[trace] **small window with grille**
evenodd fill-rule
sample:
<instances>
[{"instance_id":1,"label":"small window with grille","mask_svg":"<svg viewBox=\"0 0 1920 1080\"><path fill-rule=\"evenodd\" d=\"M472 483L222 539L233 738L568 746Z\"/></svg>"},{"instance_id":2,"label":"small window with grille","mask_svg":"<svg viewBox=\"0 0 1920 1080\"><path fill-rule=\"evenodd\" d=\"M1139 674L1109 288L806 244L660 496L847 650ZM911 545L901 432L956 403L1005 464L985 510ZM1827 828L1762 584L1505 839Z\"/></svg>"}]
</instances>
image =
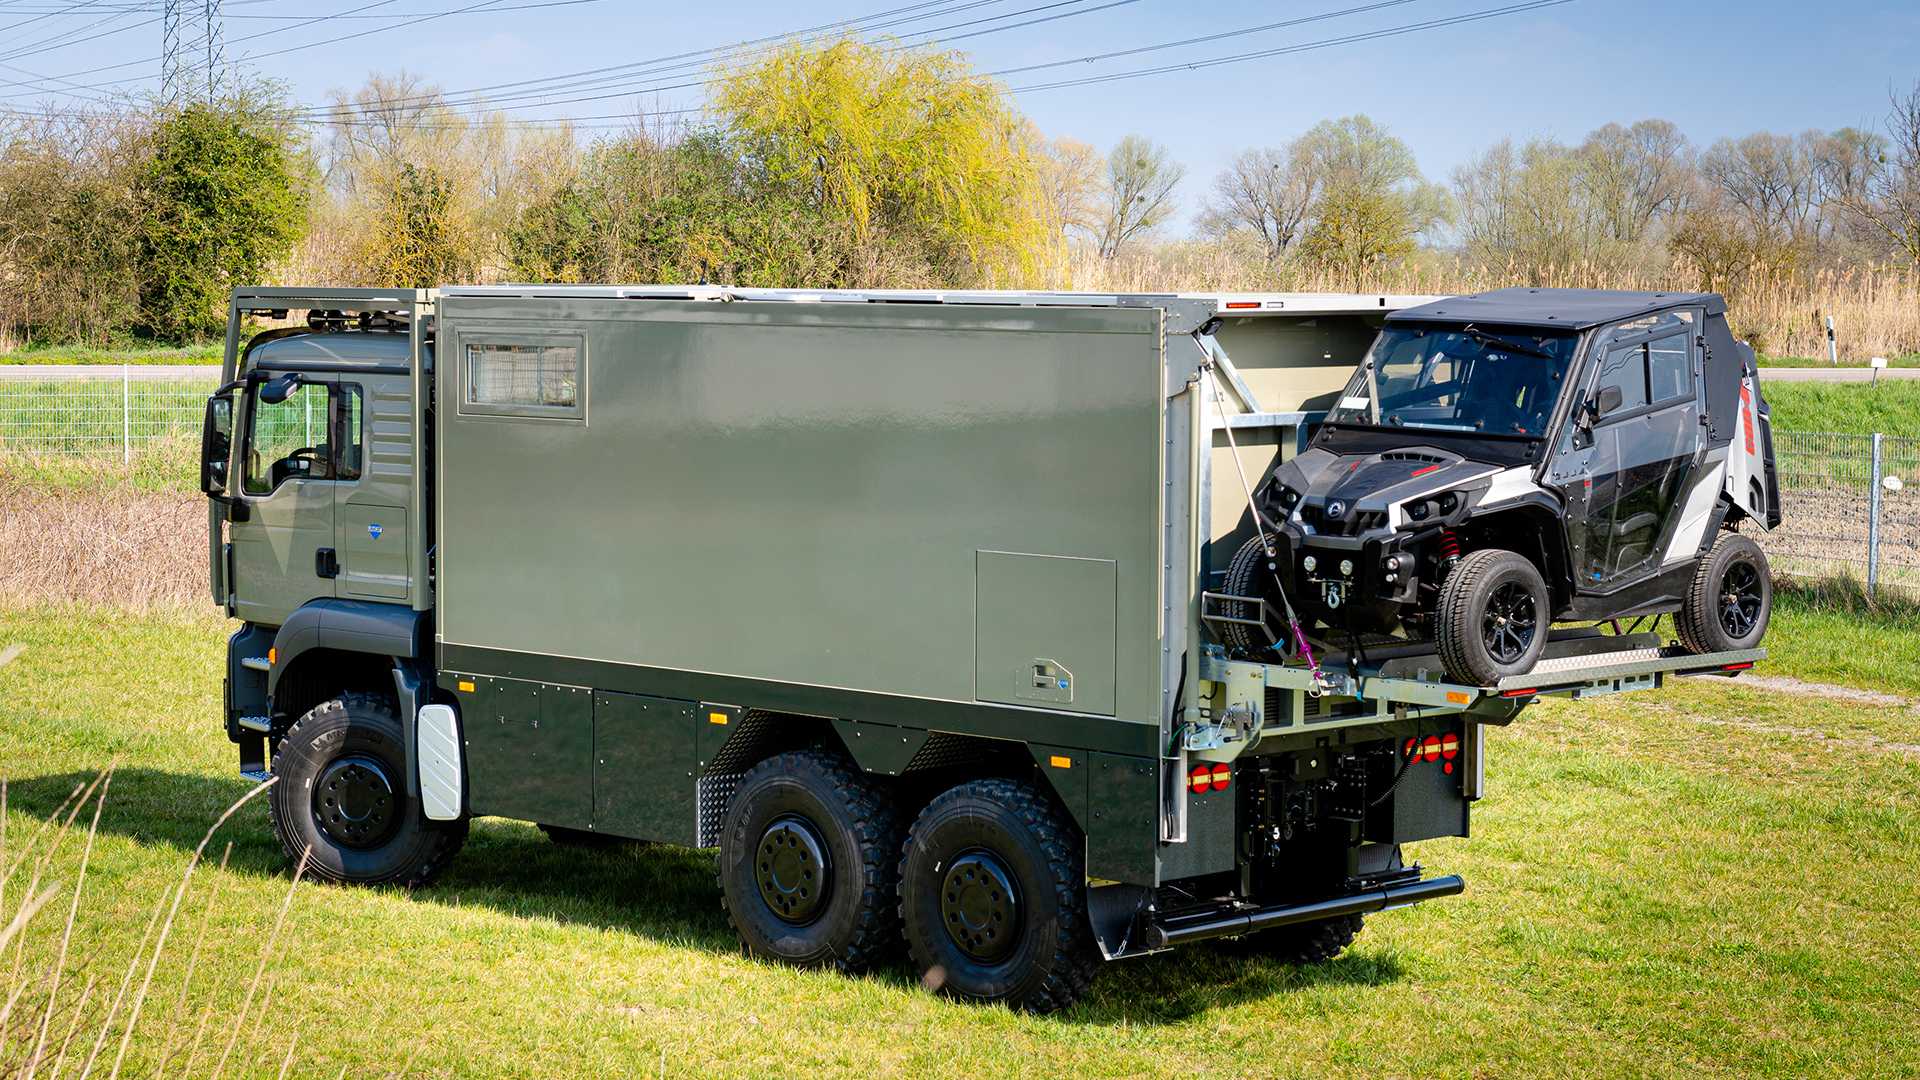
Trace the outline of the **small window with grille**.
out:
<instances>
[{"instance_id":1,"label":"small window with grille","mask_svg":"<svg viewBox=\"0 0 1920 1080\"><path fill-rule=\"evenodd\" d=\"M464 382L459 411L464 414L538 417L553 419L580 419L584 417L584 351L579 337L508 338L481 342L469 341L464 344Z\"/></svg>"}]
</instances>

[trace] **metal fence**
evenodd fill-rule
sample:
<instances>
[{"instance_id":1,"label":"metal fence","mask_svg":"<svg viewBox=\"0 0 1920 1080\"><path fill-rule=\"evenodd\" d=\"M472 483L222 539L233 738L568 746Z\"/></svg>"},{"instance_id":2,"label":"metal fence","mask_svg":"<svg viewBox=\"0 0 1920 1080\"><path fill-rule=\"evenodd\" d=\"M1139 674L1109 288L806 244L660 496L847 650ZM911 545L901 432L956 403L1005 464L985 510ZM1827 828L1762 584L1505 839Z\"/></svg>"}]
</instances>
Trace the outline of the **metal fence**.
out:
<instances>
[{"instance_id":1,"label":"metal fence","mask_svg":"<svg viewBox=\"0 0 1920 1080\"><path fill-rule=\"evenodd\" d=\"M1909 436L1776 432L1777 461L1785 515L1784 528L1759 537L1778 573L1802 577L1850 576L1863 581L1871 592L1892 588L1920 597L1920 438ZM104 378L98 369L50 375L43 370L22 379L0 368L0 450L25 454L132 458L147 452L195 454L205 398L217 380L217 369L189 376L130 367Z\"/></svg>"}]
</instances>

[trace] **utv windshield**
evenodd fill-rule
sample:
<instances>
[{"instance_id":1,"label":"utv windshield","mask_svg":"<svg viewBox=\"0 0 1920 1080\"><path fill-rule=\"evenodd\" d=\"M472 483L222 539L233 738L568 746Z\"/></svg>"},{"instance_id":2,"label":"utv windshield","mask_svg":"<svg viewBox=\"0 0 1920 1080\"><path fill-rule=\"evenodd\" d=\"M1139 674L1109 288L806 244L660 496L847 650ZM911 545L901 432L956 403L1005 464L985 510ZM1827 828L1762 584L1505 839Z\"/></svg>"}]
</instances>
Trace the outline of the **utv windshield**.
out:
<instances>
[{"instance_id":1,"label":"utv windshield","mask_svg":"<svg viewBox=\"0 0 1920 1080\"><path fill-rule=\"evenodd\" d=\"M1537 438L1544 435L1576 350L1578 335L1467 327L1389 327L1382 331L1327 420L1332 425L1423 429Z\"/></svg>"}]
</instances>

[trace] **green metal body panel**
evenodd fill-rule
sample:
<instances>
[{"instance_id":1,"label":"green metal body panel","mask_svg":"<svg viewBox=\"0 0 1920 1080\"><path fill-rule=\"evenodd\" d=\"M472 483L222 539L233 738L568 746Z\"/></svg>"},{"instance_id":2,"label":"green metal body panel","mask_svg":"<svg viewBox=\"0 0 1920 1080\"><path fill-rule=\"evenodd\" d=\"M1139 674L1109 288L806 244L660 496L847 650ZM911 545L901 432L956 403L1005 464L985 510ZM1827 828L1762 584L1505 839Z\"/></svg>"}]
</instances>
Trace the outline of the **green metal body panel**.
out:
<instances>
[{"instance_id":1,"label":"green metal body panel","mask_svg":"<svg viewBox=\"0 0 1920 1080\"><path fill-rule=\"evenodd\" d=\"M406 603L411 595L416 546L411 531L411 509L414 501L413 412L409 377L404 375L342 374L341 385L360 387L363 413L361 478L358 482L336 485L335 527L340 568L337 596Z\"/></svg>"},{"instance_id":2,"label":"green metal body panel","mask_svg":"<svg viewBox=\"0 0 1920 1080\"><path fill-rule=\"evenodd\" d=\"M1012 698L1011 689L979 686L978 638L1026 657L1073 656L1101 684L1072 706L1150 730L1158 725L1160 432L1162 404L1160 311L1150 308L1002 308L684 303L573 299L445 297L441 303L438 633L446 650L482 649L890 696L896 722L916 722L918 702L972 703ZM465 346L557 326L584 338L584 421L460 414ZM1075 571L1091 560L1102 583L1072 571L1019 597L988 573L994 620L977 620L978 552L1032 553ZM1048 618L1057 605L1080 611L1111 604L1112 615L1092 629ZM1048 738L1057 702L1032 702L1024 733Z\"/></svg>"},{"instance_id":3,"label":"green metal body panel","mask_svg":"<svg viewBox=\"0 0 1920 1080\"><path fill-rule=\"evenodd\" d=\"M480 676L471 678L476 690L459 696L467 763L469 802L473 814L500 816L581 829L591 828L594 818L594 692L586 688Z\"/></svg>"},{"instance_id":4,"label":"green metal body panel","mask_svg":"<svg viewBox=\"0 0 1920 1080\"><path fill-rule=\"evenodd\" d=\"M242 495L247 509L245 520L229 523L233 573L236 580L234 615L243 621L277 627L295 610L310 600L336 595L336 581L317 574L317 551L336 546L336 505L347 482L292 476L260 495ZM250 466L250 434L255 422L255 404L247 394L238 396L236 421L234 489L238 495L246 481L243 474ZM320 398L319 439L325 441L324 387L335 382L331 375L314 375L310 379L321 386L302 389L305 395Z\"/></svg>"},{"instance_id":5,"label":"green metal body panel","mask_svg":"<svg viewBox=\"0 0 1920 1080\"><path fill-rule=\"evenodd\" d=\"M593 829L612 835L687 845L694 843L695 779L697 774L696 725L706 723L693 702L596 691L593 697Z\"/></svg>"}]
</instances>

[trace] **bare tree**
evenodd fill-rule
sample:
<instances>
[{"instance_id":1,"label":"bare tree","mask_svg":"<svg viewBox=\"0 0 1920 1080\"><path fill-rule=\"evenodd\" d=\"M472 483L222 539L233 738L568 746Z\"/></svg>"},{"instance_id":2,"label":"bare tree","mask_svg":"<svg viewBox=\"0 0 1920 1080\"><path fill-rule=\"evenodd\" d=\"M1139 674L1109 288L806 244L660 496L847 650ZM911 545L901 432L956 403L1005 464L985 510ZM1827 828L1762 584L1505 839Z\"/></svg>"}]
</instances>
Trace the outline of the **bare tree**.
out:
<instances>
[{"instance_id":1,"label":"bare tree","mask_svg":"<svg viewBox=\"0 0 1920 1080\"><path fill-rule=\"evenodd\" d=\"M1793 136L1765 132L1717 142L1699 161L1700 176L1716 193L1722 211L1732 213L1732 224L1746 235L1758 253L1775 261L1792 259L1797 251L1817 240L1823 187L1814 147L1820 137L1816 132Z\"/></svg>"},{"instance_id":2,"label":"bare tree","mask_svg":"<svg viewBox=\"0 0 1920 1080\"><path fill-rule=\"evenodd\" d=\"M1103 224L1098 203L1103 162L1097 151L1088 144L1065 136L1052 139L1033 139L1041 154L1043 194L1049 215L1061 229L1097 237Z\"/></svg>"},{"instance_id":3,"label":"bare tree","mask_svg":"<svg viewBox=\"0 0 1920 1080\"><path fill-rule=\"evenodd\" d=\"M1320 192L1311 211L1312 223L1301 243L1309 256L1322 265L1347 273L1357 282L1368 269L1412 253L1417 237L1448 218L1452 212L1448 193L1424 179L1407 144L1368 117L1357 115L1320 123L1303 135L1297 146Z\"/></svg>"},{"instance_id":4,"label":"bare tree","mask_svg":"<svg viewBox=\"0 0 1920 1080\"><path fill-rule=\"evenodd\" d=\"M1107 204L1099 239L1099 253L1104 258L1113 259L1130 240L1150 231L1166 220L1173 212L1172 193L1184 176L1185 167L1172 160L1166 149L1143 136L1128 135L1117 144L1107 160Z\"/></svg>"},{"instance_id":5,"label":"bare tree","mask_svg":"<svg viewBox=\"0 0 1920 1080\"><path fill-rule=\"evenodd\" d=\"M1214 180L1215 201L1207 208L1205 219L1221 231L1246 231L1258 236L1267 265L1276 264L1302 235L1308 214L1320 191L1319 177L1309 167L1308 157L1294 145L1244 150Z\"/></svg>"},{"instance_id":6,"label":"bare tree","mask_svg":"<svg viewBox=\"0 0 1920 1080\"><path fill-rule=\"evenodd\" d=\"M1691 150L1687 140L1670 121L1650 119L1626 127L1610 123L1591 133L1579 149L1580 181L1585 197L1606 237L1623 244L1638 244L1660 217L1678 212L1684 204L1691 173Z\"/></svg>"},{"instance_id":7,"label":"bare tree","mask_svg":"<svg viewBox=\"0 0 1920 1080\"><path fill-rule=\"evenodd\" d=\"M1916 264L1920 264L1920 81L1903 96L1894 93L1886 123L1886 143L1872 147L1878 155L1867 157L1853 181L1836 191L1836 201L1846 214L1878 231L1889 243Z\"/></svg>"}]
</instances>

